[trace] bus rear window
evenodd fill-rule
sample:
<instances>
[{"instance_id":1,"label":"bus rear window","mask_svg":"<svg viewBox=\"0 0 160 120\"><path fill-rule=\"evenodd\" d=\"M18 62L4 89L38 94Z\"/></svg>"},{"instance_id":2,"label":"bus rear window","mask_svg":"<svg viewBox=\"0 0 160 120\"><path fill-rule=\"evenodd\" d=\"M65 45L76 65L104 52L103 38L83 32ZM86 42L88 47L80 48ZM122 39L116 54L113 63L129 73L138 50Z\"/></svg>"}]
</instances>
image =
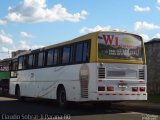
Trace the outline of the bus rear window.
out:
<instances>
[{"instance_id":1,"label":"bus rear window","mask_svg":"<svg viewBox=\"0 0 160 120\"><path fill-rule=\"evenodd\" d=\"M115 59L132 60L142 60L143 58L143 50L141 37L140 37L136 35L131 34L119 33L109 32L111 33L99 33L98 38L98 57L101 59Z\"/></svg>"}]
</instances>

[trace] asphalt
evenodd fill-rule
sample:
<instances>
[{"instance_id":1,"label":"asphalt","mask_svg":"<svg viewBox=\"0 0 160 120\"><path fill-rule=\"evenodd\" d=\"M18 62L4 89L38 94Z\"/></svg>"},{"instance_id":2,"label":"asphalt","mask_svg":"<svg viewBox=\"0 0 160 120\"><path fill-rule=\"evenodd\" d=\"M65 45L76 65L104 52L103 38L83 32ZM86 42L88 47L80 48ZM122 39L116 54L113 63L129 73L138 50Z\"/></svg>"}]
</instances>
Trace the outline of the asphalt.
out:
<instances>
[{"instance_id":1,"label":"asphalt","mask_svg":"<svg viewBox=\"0 0 160 120\"><path fill-rule=\"evenodd\" d=\"M124 108L128 110L130 110L135 109L133 110L141 112L141 110L146 111L144 112L151 111L149 112L154 114L155 113L158 115L160 115L160 103L153 103L145 101L124 101L126 102L114 103L115 106L119 106L120 108Z\"/></svg>"},{"instance_id":2,"label":"asphalt","mask_svg":"<svg viewBox=\"0 0 160 120\"><path fill-rule=\"evenodd\" d=\"M9 97L0 97L0 119L7 119L7 116L11 116L15 115L16 116L20 116L21 120L23 118L26 120L30 120L35 118L33 117L37 117L38 120L41 119L41 120L47 118L47 119L53 116L53 117L58 116L62 117L61 116L65 119L69 119L76 120L74 119L81 120L99 120L103 119L110 120L117 120L115 119L122 120L140 120L144 117L148 120L148 118L157 118L153 120L160 120L160 104L158 103L149 103L145 101L127 101L123 102L115 103L114 102L110 109L105 107L89 104L88 103L84 104L73 104L72 108L64 109L58 107L57 103L51 100L46 100L40 99L41 100L30 99L26 100L28 101L21 102L16 99Z\"/></svg>"}]
</instances>

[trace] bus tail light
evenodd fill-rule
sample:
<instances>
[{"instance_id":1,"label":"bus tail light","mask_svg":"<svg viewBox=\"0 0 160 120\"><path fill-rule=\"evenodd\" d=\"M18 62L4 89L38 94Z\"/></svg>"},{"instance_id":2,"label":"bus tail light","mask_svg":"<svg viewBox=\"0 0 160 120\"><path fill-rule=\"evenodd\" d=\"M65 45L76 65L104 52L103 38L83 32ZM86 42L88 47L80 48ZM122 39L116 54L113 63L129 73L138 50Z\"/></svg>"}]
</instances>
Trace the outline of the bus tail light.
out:
<instances>
[{"instance_id":1,"label":"bus tail light","mask_svg":"<svg viewBox=\"0 0 160 120\"><path fill-rule=\"evenodd\" d=\"M114 91L114 87L112 86L108 86L107 89L107 91Z\"/></svg>"},{"instance_id":2,"label":"bus tail light","mask_svg":"<svg viewBox=\"0 0 160 120\"><path fill-rule=\"evenodd\" d=\"M140 91L143 92L145 91L145 87L140 87Z\"/></svg>"},{"instance_id":3,"label":"bus tail light","mask_svg":"<svg viewBox=\"0 0 160 120\"><path fill-rule=\"evenodd\" d=\"M103 86L99 86L98 89L98 91L105 91L105 87Z\"/></svg>"},{"instance_id":4,"label":"bus tail light","mask_svg":"<svg viewBox=\"0 0 160 120\"><path fill-rule=\"evenodd\" d=\"M98 82L102 82L102 80L98 80Z\"/></svg>"},{"instance_id":5,"label":"bus tail light","mask_svg":"<svg viewBox=\"0 0 160 120\"><path fill-rule=\"evenodd\" d=\"M138 87L132 87L132 91L135 92L139 91L138 90Z\"/></svg>"}]
</instances>

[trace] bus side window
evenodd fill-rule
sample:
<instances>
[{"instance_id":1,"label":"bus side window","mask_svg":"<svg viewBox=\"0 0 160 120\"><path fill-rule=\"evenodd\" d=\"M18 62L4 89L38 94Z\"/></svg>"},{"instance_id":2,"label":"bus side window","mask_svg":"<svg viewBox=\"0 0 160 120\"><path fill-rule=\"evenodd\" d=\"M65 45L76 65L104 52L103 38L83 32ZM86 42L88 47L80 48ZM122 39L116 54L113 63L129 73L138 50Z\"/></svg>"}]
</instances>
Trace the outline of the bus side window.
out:
<instances>
[{"instance_id":1,"label":"bus side window","mask_svg":"<svg viewBox=\"0 0 160 120\"><path fill-rule=\"evenodd\" d=\"M46 65L49 66L53 65L53 60L54 50L52 48L50 51L49 49L46 53Z\"/></svg>"},{"instance_id":2,"label":"bus side window","mask_svg":"<svg viewBox=\"0 0 160 120\"><path fill-rule=\"evenodd\" d=\"M70 46L65 46L63 49L63 53L62 64L69 64L70 58Z\"/></svg>"},{"instance_id":3,"label":"bus side window","mask_svg":"<svg viewBox=\"0 0 160 120\"><path fill-rule=\"evenodd\" d=\"M76 48L75 61L76 63L80 63L82 60L82 53L83 43L78 43L76 44Z\"/></svg>"},{"instance_id":4,"label":"bus side window","mask_svg":"<svg viewBox=\"0 0 160 120\"><path fill-rule=\"evenodd\" d=\"M75 59L74 54L75 56L74 52L75 50L74 49L75 45L73 44L71 45L70 56L70 64L73 64L74 62L74 57Z\"/></svg>"},{"instance_id":5,"label":"bus side window","mask_svg":"<svg viewBox=\"0 0 160 120\"><path fill-rule=\"evenodd\" d=\"M12 60L11 65L11 71L15 71L18 70L18 63L17 59L13 59L15 60Z\"/></svg>"},{"instance_id":6,"label":"bus side window","mask_svg":"<svg viewBox=\"0 0 160 120\"><path fill-rule=\"evenodd\" d=\"M34 55L33 64L34 68L36 68L38 64L38 53L35 53Z\"/></svg>"},{"instance_id":7,"label":"bus side window","mask_svg":"<svg viewBox=\"0 0 160 120\"><path fill-rule=\"evenodd\" d=\"M57 65L58 61L58 50L56 48L54 51L54 65Z\"/></svg>"},{"instance_id":8,"label":"bus side window","mask_svg":"<svg viewBox=\"0 0 160 120\"><path fill-rule=\"evenodd\" d=\"M23 67L23 56L21 56L20 58L19 56L18 63L18 68L20 71Z\"/></svg>"},{"instance_id":9,"label":"bus side window","mask_svg":"<svg viewBox=\"0 0 160 120\"><path fill-rule=\"evenodd\" d=\"M13 71L14 71L18 70L18 62L16 60L13 64Z\"/></svg>"},{"instance_id":10,"label":"bus side window","mask_svg":"<svg viewBox=\"0 0 160 120\"><path fill-rule=\"evenodd\" d=\"M89 55L90 57L89 52L90 47L89 46L89 42L84 42L83 49L83 62L88 62L89 60Z\"/></svg>"},{"instance_id":11,"label":"bus side window","mask_svg":"<svg viewBox=\"0 0 160 120\"><path fill-rule=\"evenodd\" d=\"M62 54L63 50L62 47L60 48L58 48L58 65L62 65L62 56L63 52Z\"/></svg>"},{"instance_id":12,"label":"bus side window","mask_svg":"<svg viewBox=\"0 0 160 120\"><path fill-rule=\"evenodd\" d=\"M27 69L28 63L28 56L26 54L23 58L23 62L22 69Z\"/></svg>"},{"instance_id":13,"label":"bus side window","mask_svg":"<svg viewBox=\"0 0 160 120\"><path fill-rule=\"evenodd\" d=\"M38 55L38 67L42 67L43 65L43 52L40 52Z\"/></svg>"},{"instance_id":14,"label":"bus side window","mask_svg":"<svg viewBox=\"0 0 160 120\"><path fill-rule=\"evenodd\" d=\"M32 68L33 62L33 54L30 54L28 58L28 67L29 69Z\"/></svg>"},{"instance_id":15,"label":"bus side window","mask_svg":"<svg viewBox=\"0 0 160 120\"><path fill-rule=\"evenodd\" d=\"M10 77L13 78L17 77L17 73L18 65L17 59L13 59L15 60L12 60L11 64L10 68L11 66L10 72L11 70L10 74Z\"/></svg>"}]
</instances>

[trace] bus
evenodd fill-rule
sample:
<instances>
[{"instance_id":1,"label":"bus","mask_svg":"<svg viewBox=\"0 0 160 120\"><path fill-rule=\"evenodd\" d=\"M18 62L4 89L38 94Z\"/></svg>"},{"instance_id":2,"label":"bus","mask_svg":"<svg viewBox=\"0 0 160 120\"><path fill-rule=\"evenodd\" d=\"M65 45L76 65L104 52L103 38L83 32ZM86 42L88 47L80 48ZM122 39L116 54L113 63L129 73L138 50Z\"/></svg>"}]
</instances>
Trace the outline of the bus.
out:
<instances>
[{"instance_id":1,"label":"bus","mask_svg":"<svg viewBox=\"0 0 160 120\"><path fill-rule=\"evenodd\" d=\"M0 60L0 94L3 95L7 95L9 92L9 81L10 77L9 64L11 59L9 58L5 58L7 59Z\"/></svg>"},{"instance_id":2,"label":"bus","mask_svg":"<svg viewBox=\"0 0 160 120\"><path fill-rule=\"evenodd\" d=\"M70 102L109 102L131 100L147 100L147 87L146 85L147 81L146 60L144 44L141 36L131 33L127 32L109 31L99 31L97 32L93 32L68 41L53 45L34 50L28 51L17 56L12 59L11 68L10 90L10 94L15 95L20 100L24 100L25 97L42 98L52 99L57 100L59 106L64 107Z\"/></svg>"}]
</instances>

